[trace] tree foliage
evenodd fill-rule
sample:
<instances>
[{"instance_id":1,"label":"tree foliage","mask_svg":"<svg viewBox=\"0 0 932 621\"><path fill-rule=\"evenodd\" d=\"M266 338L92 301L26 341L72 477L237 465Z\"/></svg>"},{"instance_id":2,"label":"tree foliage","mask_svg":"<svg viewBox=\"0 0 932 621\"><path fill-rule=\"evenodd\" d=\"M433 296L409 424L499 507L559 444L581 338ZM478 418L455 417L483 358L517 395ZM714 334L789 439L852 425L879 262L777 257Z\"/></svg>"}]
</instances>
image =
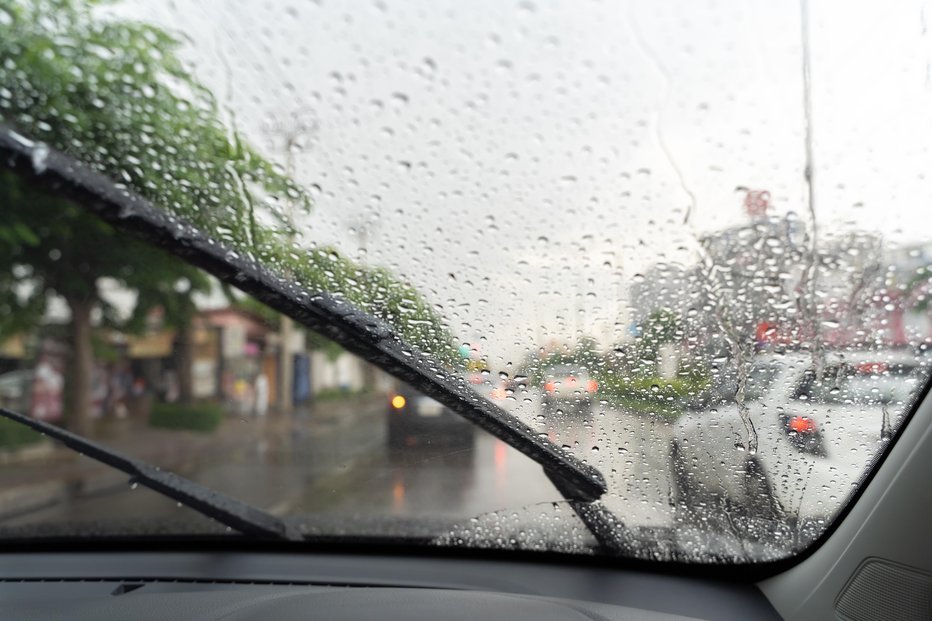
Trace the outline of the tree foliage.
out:
<instances>
[{"instance_id":1,"label":"tree foliage","mask_svg":"<svg viewBox=\"0 0 932 621\"><path fill-rule=\"evenodd\" d=\"M98 3L88 0L0 0L0 119L32 138L64 151L134 191L168 213L196 225L223 244L296 281L306 289L336 293L393 324L409 342L454 361L452 345L440 316L412 286L399 282L390 272L357 266L329 248L299 249L289 242L294 224L284 215L292 210L308 213L312 205L308 192L244 141L234 127L224 121L216 100L179 59L180 40L156 26L105 15ZM29 249L44 249L48 238L88 250L87 260L74 263L88 274L116 277L160 296L178 280L165 280L143 268L134 281L120 271L137 264L130 255L140 250L99 223L77 220L79 213L61 203L32 195L23 203L23 188L5 178L4 216L21 209L0 226L0 238L15 240L8 251L18 252L21 264L30 265ZM62 216L36 223L30 205L40 199ZM0 308L33 312L13 305L6 292L0 299ZM49 282L55 292L65 284ZM126 247L103 251L102 245Z\"/></svg>"}]
</instances>

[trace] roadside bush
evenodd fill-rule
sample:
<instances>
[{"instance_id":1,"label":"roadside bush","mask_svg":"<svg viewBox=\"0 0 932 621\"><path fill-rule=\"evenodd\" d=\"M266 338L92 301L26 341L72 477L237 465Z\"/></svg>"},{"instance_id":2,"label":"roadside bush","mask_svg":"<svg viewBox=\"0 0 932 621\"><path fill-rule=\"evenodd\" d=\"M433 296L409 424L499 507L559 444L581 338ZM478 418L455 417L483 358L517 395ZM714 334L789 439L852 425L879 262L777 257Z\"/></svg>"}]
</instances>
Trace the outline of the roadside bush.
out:
<instances>
[{"instance_id":1,"label":"roadside bush","mask_svg":"<svg viewBox=\"0 0 932 621\"><path fill-rule=\"evenodd\" d=\"M15 448L37 443L42 439L42 435L36 431L5 418L0 418L0 449Z\"/></svg>"},{"instance_id":2,"label":"roadside bush","mask_svg":"<svg viewBox=\"0 0 932 621\"><path fill-rule=\"evenodd\" d=\"M694 377L666 379L655 377L629 377L618 375L606 375L599 378L601 398L618 407L659 415L671 420L677 418L682 412L684 402L702 392L708 385L708 381Z\"/></svg>"},{"instance_id":3,"label":"roadside bush","mask_svg":"<svg viewBox=\"0 0 932 621\"><path fill-rule=\"evenodd\" d=\"M211 403L184 404L168 403L156 403L152 405L149 421L150 427L208 432L212 431L218 427L225 415L221 406Z\"/></svg>"},{"instance_id":4,"label":"roadside bush","mask_svg":"<svg viewBox=\"0 0 932 621\"><path fill-rule=\"evenodd\" d=\"M371 387L364 387L360 389L352 389L341 387L332 387L322 389L313 394L313 398L319 402L346 399L363 396L371 392Z\"/></svg>"}]
</instances>

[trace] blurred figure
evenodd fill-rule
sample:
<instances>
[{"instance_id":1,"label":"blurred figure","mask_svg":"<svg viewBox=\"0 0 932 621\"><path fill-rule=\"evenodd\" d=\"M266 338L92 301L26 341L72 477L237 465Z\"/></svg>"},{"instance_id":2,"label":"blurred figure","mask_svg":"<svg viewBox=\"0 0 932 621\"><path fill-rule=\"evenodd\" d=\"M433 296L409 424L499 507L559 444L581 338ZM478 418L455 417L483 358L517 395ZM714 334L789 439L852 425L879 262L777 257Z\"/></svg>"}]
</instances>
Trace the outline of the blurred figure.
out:
<instances>
[{"instance_id":1,"label":"blurred figure","mask_svg":"<svg viewBox=\"0 0 932 621\"><path fill-rule=\"evenodd\" d=\"M32 388L31 416L40 420L55 421L62 417L63 403L64 379L63 375L52 361L48 357L42 356L36 368Z\"/></svg>"},{"instance_id":2,"label":"blurred figure","mask_svg":"<svg viewBox=\"0 0 932 621\"><path fill-rule=\"evenodd\" d=\"M255 402L255 412L257 416L265 416L268 410L269 396L269 384L268 379L264 373L261 373L256 377L254 386Z\"/></svg>"},{"instance_id":3,"label":"blurred figure","mask_svg":"<svg viewBox=\"0 0 932 621\"><path fill-rule=\"evenodd\" d=\"M111 415L121 419L127 417L129 412L126 401L131 391L132 377L125 363L116 364L110 374L109 382L108 409Z\"/></svg>"},{"instance_id":4,"label":"blurred figure","mask_svg":"<svg viewBox=\"0 0 932 621\"><path fill-rule=\"evenodd\" d=\"M164 392L162 396L165 402L172 403L177 402L180 396L180 382L177 373L173 370L164 370L162 377L162 387Z\"/></svg>"},{"instance_id":5,"label":"blurred figure","mask_svg":"<svg viewBox=\"0 0 932 621\"><path fill-rule=\"evenodd\" d=\"M249 394L251 387L249 382L243 378L237 378L233 383L233 396L235 408L240 415L245 415L251 410L250 403Z\"/></svg>"}]
</instances>

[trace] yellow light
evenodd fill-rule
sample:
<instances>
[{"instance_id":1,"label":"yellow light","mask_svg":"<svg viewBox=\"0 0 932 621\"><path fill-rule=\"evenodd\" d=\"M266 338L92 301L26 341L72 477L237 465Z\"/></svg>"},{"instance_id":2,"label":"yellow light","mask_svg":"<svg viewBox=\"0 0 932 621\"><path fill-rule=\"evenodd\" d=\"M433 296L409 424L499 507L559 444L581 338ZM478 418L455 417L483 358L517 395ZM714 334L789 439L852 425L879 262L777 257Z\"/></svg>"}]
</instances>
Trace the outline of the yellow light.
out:
<instances>
[{"instance_id":1,"label":"yellow light","mask_svg":"<svg viewBox=\"0 0 932 621\"><path fill-rule=\"evenodd\" d=\"M406 403L406 399L401 395L397 395L392 398L391 403L392 407L396 409L403 409Z\"/></svg>"}]
</instances>

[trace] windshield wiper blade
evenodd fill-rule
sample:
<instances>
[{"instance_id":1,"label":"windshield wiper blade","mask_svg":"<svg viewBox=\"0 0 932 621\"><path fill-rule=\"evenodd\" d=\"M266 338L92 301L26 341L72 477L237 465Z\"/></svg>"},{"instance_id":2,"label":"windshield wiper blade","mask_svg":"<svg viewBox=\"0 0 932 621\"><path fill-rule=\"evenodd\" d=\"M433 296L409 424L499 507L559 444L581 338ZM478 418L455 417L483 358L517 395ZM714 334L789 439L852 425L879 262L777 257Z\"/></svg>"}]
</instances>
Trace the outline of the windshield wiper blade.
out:
<instances>
[{"instance_id":1,"label":"windshield wiper blade","mask_svg":"<svg viewBox=\"0 0 932 621\"><path fill-rule=\"evenodd\" d=\"M260 537L298 541L303 539L299 532L278 518L248 504L140 460L126 456L81 436L43 421L1 408L0 415L59 441L76 452L130 475L132 481L174 500L243 534Z\"/></svg>"},{"instance_id":2,"label":"windshield wiper blade","mask_svg":"<svg viewBox=\"0 0 932 621\"><path fill-rule=\"evenodd\" d=\"M445 369L439 361L404 342L387 323L328 293L307 291L286 278L276 275L257 262L231 251L195 227L163 212L141 196L121 186L81 162L43 144L26 138L8 126L0 124L0 164L62 197L68 198L116 228L163 248L331 340L444 405L540 464L552 479L560 480L560 491L569 500L594 501L608 491L604 476L595 468L555 445L517 418L473 392L462 377Z\"/></svg>"}]
</instances>

